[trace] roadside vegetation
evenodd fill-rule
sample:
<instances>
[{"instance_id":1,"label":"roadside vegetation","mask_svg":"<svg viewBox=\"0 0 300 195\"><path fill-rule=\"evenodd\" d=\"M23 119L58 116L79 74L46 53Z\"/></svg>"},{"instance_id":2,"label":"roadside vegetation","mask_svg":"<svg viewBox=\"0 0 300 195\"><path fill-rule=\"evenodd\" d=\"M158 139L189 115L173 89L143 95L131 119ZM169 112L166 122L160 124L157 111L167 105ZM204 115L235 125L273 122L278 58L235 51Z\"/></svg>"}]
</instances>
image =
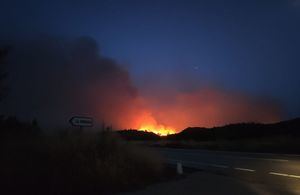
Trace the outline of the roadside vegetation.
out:
<instances>
[{"instance_id":1,"label":"roadside vegetation","mask_svg":"<svg viewBox=\"0 0 300 195\"><path fill-rule=\"evenodd\" d=\"M59 133L54 135L47 135L42 132L35 121L31 123L24 123L20 122L15 118L2 118L0 122L1 144L0 178L2 186L0 190L0 194L108 194L137 189L156 181L161 177L164 171L163 163L163 159L156 153L147 148L135 145L122 140L116 133L112 132L85 133L81 132L75 132L71 130L63 130Z\"/></svg>"}]
</instances>

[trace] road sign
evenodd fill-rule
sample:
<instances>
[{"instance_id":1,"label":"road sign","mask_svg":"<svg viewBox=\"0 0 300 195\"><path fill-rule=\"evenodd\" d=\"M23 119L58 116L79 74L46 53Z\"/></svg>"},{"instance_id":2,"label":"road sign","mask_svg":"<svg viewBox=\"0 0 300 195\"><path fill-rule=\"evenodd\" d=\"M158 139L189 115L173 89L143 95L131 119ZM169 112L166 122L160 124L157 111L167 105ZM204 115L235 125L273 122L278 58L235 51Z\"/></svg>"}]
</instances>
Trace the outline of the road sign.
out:
<instances>
[{"instance_id":1,"label":"road sign","mask_svg":"<svg viewBox=\"0 0 300 195\"><path fill-rule=\"evenodd\" d=\"M93 118L89 117L75 116L73 117L68 121L70 122L72 126L85 127L92 127L93 125Z\"/></svg>"}]
</instances>

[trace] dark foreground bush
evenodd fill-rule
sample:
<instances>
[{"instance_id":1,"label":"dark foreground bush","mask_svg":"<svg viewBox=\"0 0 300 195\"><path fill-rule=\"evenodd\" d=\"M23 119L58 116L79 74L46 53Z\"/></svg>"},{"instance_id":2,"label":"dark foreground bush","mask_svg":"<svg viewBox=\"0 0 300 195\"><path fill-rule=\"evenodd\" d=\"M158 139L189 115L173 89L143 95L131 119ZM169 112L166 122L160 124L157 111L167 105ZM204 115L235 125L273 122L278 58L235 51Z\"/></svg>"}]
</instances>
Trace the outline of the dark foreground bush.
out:
<instances>
[{"instance_id":1,"label":"dark foreground bush","mask_svg":"<svg viewBox=\"0 0 300 195\"><path fill-rule=\"evenodd\" d=\"M25 139L6 140L2 142L1 151L0 173L1 185L0 194L106 194L129 190L140 187L157 179L162 173L163 166L162 159L155 153L148 149L135 146L121 140L112 132L105 133L75 134L69 134L57 136L45 136L33 139Z\"/></svg>"}]
</instances>

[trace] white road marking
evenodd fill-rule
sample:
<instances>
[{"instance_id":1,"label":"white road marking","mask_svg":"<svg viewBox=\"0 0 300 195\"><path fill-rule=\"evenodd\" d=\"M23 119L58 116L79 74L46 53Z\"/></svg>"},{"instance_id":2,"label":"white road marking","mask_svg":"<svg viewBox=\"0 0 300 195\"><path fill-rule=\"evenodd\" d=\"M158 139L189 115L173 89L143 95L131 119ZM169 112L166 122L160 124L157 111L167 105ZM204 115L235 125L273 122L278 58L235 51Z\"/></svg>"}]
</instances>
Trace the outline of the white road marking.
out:
<instances>
[{"instance_id":1,"label":"white road marking","mask_svg":"<svg viewBox=\"0 0 300 195\"><path fill-rule=\"evenodd\" d=\"M234 156L236 155L232 155L229 154L241 154L246 155L244 154L255 155L265 155L282 156L296 158L300 158L300 155L298 154L290 154L274 153L263 153L247 152L241 152L225 151L211 150L207 150L201 149L203 150L193 150L196 152L211 153L215 153L228 154L230 155L230 156ZM171 148L167 148L162 150L173 150L191 152L190 149L177 149ZM284 159L278 159L281 160L286 160ZM268 158L271 159L273 158Z\"/></svg>"},{"instance_id":2,"label":"white road marking","mask_svg":"<svg viewBox=\"0 0 300 195\"><path fill-rule=\"evenodd\" d=\"M242 171L255 172L255 170L251 169L243 168L238 167L234 168L234 169Z\"/></svg>"},{"instance_id":3,"label":"white road marking","mask_svg":"<svg viewBox=\"0 0 300 195\"><path fill-rule=\"evenodd\" d=\"M169 159L169 161L176 162L180 162L184 164L192 164L196 165L209 166L220 168L227 168L229 167L225 165L213 164L207 163L197 162L189 161L185 161L174 159Z\"/></svg>"},{"instance_id":4,"label":"white road marking","mask_svg":"<svg viewBox=\"0 0 300 195\"><path fill-rule=\"evenodd\" d=\"M300 179L300 176L298 175L289 174L274 172L269 172L269 174L274 175L288 177Z\"/></svg>"},{"instance_id":5,"label":"white road marking","mask_svg":"<svg viewBox=\"0 0 300 195\"><path fill-rule=\"evenodd\" d=\"M217 155L213 153L224 153L220 155L223 157L236 158L242 159L257 160L271 161L282 162L289 162L289 160L285 159L273 158L269 158L251 157L242 156L232 155L229 151L227 155L226 153L228 152L224 152L214 151L209 151L213 154L211 155ZM170 152L178 152L173 150L180 150L185 152L181 152L181 154L188 155L193 155L198 156L203 154L203 153L201 154L184 150L185 149L170 149L174 151L167 151ZM265 153L245 153L231 152L231 153L244 154L257 154L262 155ZM268 153L266 153L266 155L271 155ZM205 151L206 153L208 152L206 151ZM295 154L294 156L296 156ZM218 155L219 157L219 154Z\"/></svg>"},{"instance_id":6,"label":"white road marking","mask_svg":"<svg viewBox=\"0 0 300 195\"><path fill-rule=\"evenodd\" d=\"M184 164L191 164L195 165L210 166L220 168L229 168L229 166L224 165L214 164L198 162L188 161L184 161L177 159L168 159L168 161L175 163L180 162ZM275 172L269 172L270 175L273 175L286 177L300 179L300 175L296 175L283 173ZM236 170L251 172L255 172L256 170L246 168L238 167L233 168Z\"/></svg>"},{"instance_id":7,"label":"white road marking","mask_svg":"<svg viewBox=\"0 0 300 195\"><path fill-rule=\"evenodd\" d=\"M248 157L238 156L226 155L222 155L222 157L233 158L243 159L254 160L260 160L269 161L284 162L289 162L289 160L285 159L269 158L260 158ZM202 154L200 154L188 152L183 153L182 154L187 155L191 155L198 156Z\"/></svg>"},{"instance_id":8,"label":"white road marking","mask_svg":"<svg viewBox=\"0 0 300 195\"><path fill-rule=\"evenodd\" d=\"M256 160L261 160L270 161L285 162L289 162L289 160L283 159L279 159L265 158L260 158L246 157L236 157L239 158L243 159Z\"/></svg>"}]
</instances>

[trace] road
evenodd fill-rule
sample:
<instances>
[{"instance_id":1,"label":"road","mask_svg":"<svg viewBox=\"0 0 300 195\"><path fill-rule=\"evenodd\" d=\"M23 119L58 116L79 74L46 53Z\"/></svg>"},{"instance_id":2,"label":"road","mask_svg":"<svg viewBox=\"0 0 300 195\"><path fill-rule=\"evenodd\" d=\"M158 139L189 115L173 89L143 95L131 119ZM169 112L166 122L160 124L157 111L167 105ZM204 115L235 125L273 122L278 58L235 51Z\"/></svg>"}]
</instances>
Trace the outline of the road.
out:
<instances>
[{"instance_id":1,"label":"road","mask_svg":"<svg viewBox=\"0 0 300 195\"><path fill-rule=\"evenodd\" d=\"M175 149L165 148L159 150L166 158L169 163L173 164L182 163L182 166L200 169L205 171L228 176L233 177L246 182L263 185L279 194L300 194L300 156L294 155L267 154L251 153L226 152L189 149Z\"/></svg>"}]
</instances>

